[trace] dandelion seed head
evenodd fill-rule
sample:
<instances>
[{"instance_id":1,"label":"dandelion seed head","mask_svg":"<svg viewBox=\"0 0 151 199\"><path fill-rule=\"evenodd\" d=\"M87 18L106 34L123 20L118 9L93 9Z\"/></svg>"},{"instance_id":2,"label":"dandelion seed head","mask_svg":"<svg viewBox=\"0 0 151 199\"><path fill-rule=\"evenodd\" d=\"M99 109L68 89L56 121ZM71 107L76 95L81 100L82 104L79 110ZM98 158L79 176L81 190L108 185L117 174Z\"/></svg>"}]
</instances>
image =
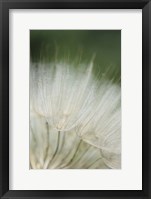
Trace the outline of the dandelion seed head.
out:
<instances>
[{"instance_id":1,"label":"dandelion seed head","mask_svg":"<svg viewBox=\"0 0 151 199\"><path fill-rule=\"evenodd\" d=\"M97 168L101 158L104 162L104 164L111 168L120 168L120 156L121 150L120 145L121 141L120 100L120 87L112 82L103 78L98 83L93 74L93 60L83 72L77 68L72 67L69 63L64 63L64 62L44 64L40 63L31 63L30 82L30 103L31 137L31 142L37 144L32 144L31 151L31 160L33 168L51 168L60 167L71 168L77 165L83 167L87 167L89 161L96 156L99 160L95 164ZM74 147L78 149L83 146L87 152L87 147L93 149L88 158L88 154L84 154L82 159L77 160L77 154L76 150L70 150ZM62 135L59 134L59 138L63 144L56 149L54 143L57 143L57 133L62 132ZM81 143L80 139L84 143L78 147L77 143ZM48 140L48 131L52 136ZM68 154L64 151L71 151L71 154ZM40 154L40 159L38 156L33 154ZM73 161L74 153L76 158ZM72 145L68 144L72 140ZM65 148L65 139L67 145ZM82 63L79 68L83 67ZM36 141L34 141L34 137L36 137ZM47 157L44 156L47 152Z\"/></svg>"}]
</instances>

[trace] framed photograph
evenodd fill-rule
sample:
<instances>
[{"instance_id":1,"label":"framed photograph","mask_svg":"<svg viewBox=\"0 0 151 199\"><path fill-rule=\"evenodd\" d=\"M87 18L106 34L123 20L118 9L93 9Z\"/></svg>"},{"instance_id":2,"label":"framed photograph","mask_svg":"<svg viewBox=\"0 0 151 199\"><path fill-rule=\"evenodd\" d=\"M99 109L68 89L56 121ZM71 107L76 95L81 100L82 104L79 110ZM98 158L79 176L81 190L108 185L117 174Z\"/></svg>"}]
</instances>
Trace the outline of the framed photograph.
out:
<instances>
[{"instance_id":1,"label":"framed photograph","mask_svg":"<svg viewBox=\"0 0 151 199\"><path fill-rule=\"evenodd\" d=\"M59 198L63 197L76 198L132 198L136 197L144 199L151 198L150 189L150 141L150 123L149 119L150 85L149 81L150 77L150 56L151 27L150 23L151 2L139 0L79 1L69 0L65 1L39 0L1 0L0 11L2 17L0 18L1 30L0 34L1 48L0 58L1 62L0 72L1 76L1 91L0 144L1 148L0 153L0 175L1 185L0 194L1 198Z\"/></svg>"}]
</instances>

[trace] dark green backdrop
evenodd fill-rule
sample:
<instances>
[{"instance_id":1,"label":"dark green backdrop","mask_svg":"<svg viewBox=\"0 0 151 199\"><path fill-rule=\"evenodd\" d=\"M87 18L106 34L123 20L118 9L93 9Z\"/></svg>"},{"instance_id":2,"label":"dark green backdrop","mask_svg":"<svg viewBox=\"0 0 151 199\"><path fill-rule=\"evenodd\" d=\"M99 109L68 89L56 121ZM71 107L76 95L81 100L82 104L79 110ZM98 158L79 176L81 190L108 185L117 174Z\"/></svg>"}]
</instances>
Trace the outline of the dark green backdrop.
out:
<instances>
[{"instance_id":1,"label":"dark green backdrop","mask_svg":"<svg viewBox=\"0 0 151 199\"><path fill-rule=\"evenodd\" d=\"M120 82L121 66L121 30L30 30L30 53L32 62L37 62L41 60L46 62L50 61L54 61L54 59L67 59L71 61L77 61L88 63L92 58L95 54L94 65L94 71L96 75L101 68L102 73L105 73L107 77L116 81Z\"/></svg>"}]
</instances>

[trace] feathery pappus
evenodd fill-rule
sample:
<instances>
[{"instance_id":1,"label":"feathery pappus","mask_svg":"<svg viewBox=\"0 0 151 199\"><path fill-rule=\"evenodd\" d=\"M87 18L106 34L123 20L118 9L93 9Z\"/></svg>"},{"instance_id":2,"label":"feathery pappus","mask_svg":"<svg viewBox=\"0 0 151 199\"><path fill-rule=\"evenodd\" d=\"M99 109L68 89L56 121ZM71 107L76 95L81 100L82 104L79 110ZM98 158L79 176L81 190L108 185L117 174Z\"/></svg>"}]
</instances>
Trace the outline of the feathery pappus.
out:
<instances>
[{"instance_id":1,"label":"feathery pappus","mask_svg":"<svg viewBox=\"0 0 151 199\"><path fill-rule=\"evenodd\" d=\"M117 169L121 168L121 96L121 89L119 85L104 77L102 77L98 80L94 77L93 70L93 61L87 66L83 63L78 67L73 67L72 64L64 62L38 63L31 63L30 70L30 168L33 169L109 169Z\"/></svg>"}]
</instances>

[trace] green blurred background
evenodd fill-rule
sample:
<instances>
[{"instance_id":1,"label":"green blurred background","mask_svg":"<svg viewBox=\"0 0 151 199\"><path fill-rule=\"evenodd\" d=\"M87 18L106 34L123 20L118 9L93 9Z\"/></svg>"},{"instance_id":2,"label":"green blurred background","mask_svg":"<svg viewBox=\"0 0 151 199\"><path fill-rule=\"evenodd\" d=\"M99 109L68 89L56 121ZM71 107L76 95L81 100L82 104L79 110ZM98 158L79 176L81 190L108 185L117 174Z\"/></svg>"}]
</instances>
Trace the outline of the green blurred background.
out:
<instances>
[{"instance_id":1,"label":"green blurred background","mask_svg":"<svg viewBox=\"0 0 151 199\"><path fill-rule=\"evenodd\" d=\"M95 54L94 65L94 72L97 76L98 71L105 75L107 78L112 79L120 84L121 70L121 30L30 30L30 57L32 62L37 62L41 61L50 62L50 61L54 62L55 59L62 60L66 60L66 58L69 62L82 63L89 63Z\"/></svg>"}]
</instances>

